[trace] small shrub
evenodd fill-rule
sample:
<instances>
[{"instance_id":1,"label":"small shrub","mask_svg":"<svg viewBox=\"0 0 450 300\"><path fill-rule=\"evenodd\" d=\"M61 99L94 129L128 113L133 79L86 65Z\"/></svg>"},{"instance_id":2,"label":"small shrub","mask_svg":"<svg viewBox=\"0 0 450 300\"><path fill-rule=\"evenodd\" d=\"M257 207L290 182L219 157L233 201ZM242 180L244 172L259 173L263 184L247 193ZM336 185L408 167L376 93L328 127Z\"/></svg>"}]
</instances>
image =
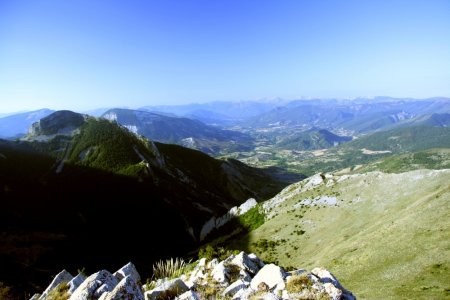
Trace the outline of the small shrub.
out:
<instances>
[{"instance_id":1,"label":"small shrub","mask_svg":"<svg viewBox=\"0 0 450 300\"><path fill-rule=\"evenodd\" d=\"M251 209L241 216L239 217L239 221L242 226L249 231L255 230L263 224L264 224L265 219L265 215L260 210L260 206L258 205Z\"/></svg>"},{"instance_id":2,"label":"small shrub","mask_svg":"<svg viewBox=\"0 0 450 300\"><path fill-rule=\"evenodd\" d=\"M198 255L199 259L201 258L205 258L208 260L209 260L213 259L215 255L215 251L213 247L210 245L205 246L207 247L201 248L200 249Z\"/></svg>"},{"instance_id":3,"label":"small shrub","mask_svg":"<svg viewBox=\"0 0 450 300\"><path fill-rule=\"evenodd\" d=\"M210 259L216 258L220 260L223 260L227 258L232 255L236 255L240 252L239 250L235 250L227 249L222 247L218 247L214 248L213 246L209 245L205 247L200 249L198 255L199 259L201 258L205 258L208 260L212 260Z\"/></svg>"},{"instance_id":4,"label":"small shrub","mask_svg":"<svg viewBox=\"0 0 450 300\"><path fill-rule=\"evenodd\" d=\"M314 284L313 283L306 273L304 273L300 275L293 275L288 281L286 285L286 290L290 293L297 293L301 292L304 288L308 288L312 286Z\"/></svg>"}]
</instances>

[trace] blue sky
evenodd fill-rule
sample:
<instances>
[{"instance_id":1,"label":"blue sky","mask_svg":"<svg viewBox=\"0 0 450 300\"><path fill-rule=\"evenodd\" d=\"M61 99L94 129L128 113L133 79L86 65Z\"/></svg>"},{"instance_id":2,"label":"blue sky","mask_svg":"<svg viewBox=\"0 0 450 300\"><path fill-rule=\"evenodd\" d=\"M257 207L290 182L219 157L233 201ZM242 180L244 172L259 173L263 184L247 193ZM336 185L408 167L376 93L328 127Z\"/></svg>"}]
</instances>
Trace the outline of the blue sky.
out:
<instances>
[{"instance_id":1,"label":"blue sky","mask_svg":"<svg viewBox=\"0 0 450 300\"><path fill-rule=\"evenodd\" d=\"M343 1L301 0L292 1L220 0L200 1L190 0L120 1L110 0L44 1L0 0L0 112L37 109L43 107L80 110L101 107L125 106L134 107L158 104L175 104L224 100L252 100L267 97L297 98L302 96L317 97L349 97L382 95L413 97L450 96L450 1L347 0Z\"/></svg>"}]
</instances>

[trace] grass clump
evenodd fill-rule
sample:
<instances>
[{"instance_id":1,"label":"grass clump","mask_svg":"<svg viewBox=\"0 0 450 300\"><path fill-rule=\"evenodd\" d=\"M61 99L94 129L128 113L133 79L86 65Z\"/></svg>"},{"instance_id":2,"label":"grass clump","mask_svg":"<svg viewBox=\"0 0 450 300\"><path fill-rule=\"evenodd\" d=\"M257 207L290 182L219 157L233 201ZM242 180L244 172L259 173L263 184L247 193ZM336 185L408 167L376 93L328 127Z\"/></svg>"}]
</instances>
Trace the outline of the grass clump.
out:
<instances>
[{"instance_id":1,"label":"grass clump","mask_svg":"<svg viewBox=\"0 0 450 300\"><path fill-rule=\"evenodd\" d=\"M290 293L298 293L302 291L302 290L306 288L306 289L310 288L313 284L313 283L306 273L305 273L298 275L294 275L290 278L286 284L286 290Z\"/></svg>"},{"instance_id":2,"label":"grass clump","mask_svg":"<svg viewBox=\"0 0 450 300\"><path fill-rule=\"evenodd\" d=\"M186 272L186 268L188 267L189 263L187 264L183 259L179 258L174 258L176 259L171 258L166 260L161 260L157 262L153 265L153 277L156 279L170 278L171 279L178 277L184 273Z\"/></svg>"},{"instance_id":3,"label":"grass clump","mask_svg":"<svg viewBox=\"0 0 450 300\"><path fill-rule=\"evenodd\" d=\"M47 295L46 300L65 300L69 299L70 296L69 291L69 287L67 283L68 282L63 282L61 283L49 292L48 297Z\"/></svg>"}]
</instances>

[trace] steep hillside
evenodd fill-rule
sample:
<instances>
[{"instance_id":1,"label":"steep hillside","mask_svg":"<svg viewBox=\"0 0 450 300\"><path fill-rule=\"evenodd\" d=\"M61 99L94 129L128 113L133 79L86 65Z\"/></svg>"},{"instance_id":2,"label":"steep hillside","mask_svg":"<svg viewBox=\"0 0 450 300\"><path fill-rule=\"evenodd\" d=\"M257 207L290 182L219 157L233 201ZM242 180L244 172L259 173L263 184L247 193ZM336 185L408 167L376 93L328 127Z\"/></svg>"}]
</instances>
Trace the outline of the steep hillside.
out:
<instances>
[{"instance_id":1,"label":"steep hillside","mask_svg":"<svg viewBox=\"0 0 450 300\"><path fill-rule=\"evenodd\" d=\"M27 289L34 289L30 282L39 283L42 273L55 272L55 267L62 265L95 268L100 264L108 265L133 258L138 265L148 265L157 258L181 255L196 246L201 226L213 215L223 215L228 209L252 197L263 201L278 192L287 183L273 177L268 171L252 168L232 160L216 160L200 152L174 145L161 144L137 137L126 129L108 121L65 112L57 112L45 120L55 120L48 125L44 120L34 126L36 135L30 134L27 139L19 142L1 141L0 146L0 196L2 208L0 215L0 238L3 246L0 251L1 268L0 281L17 281ZM156 247L144 247L149 243L141 238L147 234L152 241L166 241ZM71 116L66 125L58 119L62 114ZM66 128L71 128L70 134L55 134ZM73 121L83 123L73 131ZM138 237L141 242L130 245L130 241L137 241ZM108 248L108 256L101 250Z\"/></svg>"},{"instance_id":2,"label":"steep hillside","mask_svg":"<svg viewBox=\"0 0 450 300\"><path fill-rule=\"evenodd\" d=\"M133 132L144 136L152 140L167 143L177 144L202 151L206 153L215 154L226 151L245 151L251 149L252 145L250 136L238 132L227 130L223 130L219 128L207 125L197 120L190 119L159 114L143 111L139 111L123 109L112 109L103 114L102 117L112 121L116 121Z\"/></svg>"},{"instance_id":3,"label":"steep hillside","mask_svg":"<svg viewBox=\"0 0 450 300\"><path fill-rule=\"evenodd\" d=\"M318 175L287 187L277 196L263 204L267 219L264 224L237 242L231 243L230 247L254 252L265 260L274 261L285 266L301 266L307 268L320 265L331 269L354 294L359 299L443 299L449 297L450 267L450 170L420 170L400 174L387 174L379 172L349 175Z\"/></svg>"},{"instance_id":4,"label":"steep hillside","mask_svg":"<svg viewBox=\"0 0 450 300\"><path fill-rule=\"evenodd\" d=\"M35 122L54 112L52 110L46 109L42 109L40 110L23 113L15 114L0 118L0 138L16 138L26 134L30 126Z\"/></svg>"}]
</instances>

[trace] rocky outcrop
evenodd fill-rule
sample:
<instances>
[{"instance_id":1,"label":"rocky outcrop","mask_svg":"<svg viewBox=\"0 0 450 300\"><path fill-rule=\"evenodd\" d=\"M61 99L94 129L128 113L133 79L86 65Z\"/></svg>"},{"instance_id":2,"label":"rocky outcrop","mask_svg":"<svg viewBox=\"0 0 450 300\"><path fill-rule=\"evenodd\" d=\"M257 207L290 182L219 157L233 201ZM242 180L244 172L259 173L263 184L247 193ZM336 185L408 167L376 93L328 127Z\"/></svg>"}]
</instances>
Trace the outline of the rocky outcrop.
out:
<instances>
[{"instance_id":1,"label":"rocky outcrop","mask_svg":"<svg viewBox=\"0 0 450 300\"><path fill-rule=\"evenodd\" d=\"M235 300L262 299L278 300L309 299L356 300L351 292L347 291L329 271L323 268L315 268L311 272L301 269L288 272L281 267L273 264L265 264L255 255L242 252L236 255L232 255L222 261L215 259L208 261L204 258L198 261L192 270L176 278L170 278L159 279L141 287L139 274L131 262L117 271L113 275L104 269L86 278L78 276L69 281L67 276L62 272L56 276L54 282L46 290L43 295L50 292L57 286L56 281L63 282L68 281L70 286L75 285L84 280L73 293L69 292L71 300L118 300L122 299L135 300L160 300L164 299L193 300L225 298ZM33 300L38 299L34 296Z\"/></svg>"},{"instance_id":2,"label":"rocky outcrop","mask_svg":"<svg viewBox=\"0 0 450 300\"><path fill-rule=\"evenodd\" d=\"M39 300L46 300L49 293L60 284L67 283L73 279L73 277L70 273L65 270L63 270L55 276L53 280L47 288L42 294L39 298Z\"/></svg>"},{"instance_id":3,"label":"rocky outcrop","mask_svg":"<svg viewBox=\"0 0 450 300\"><path fill-rule=\"evenodd\" d=\"M71 296L69 300L83 300L98 299L103 293L112 291L116 285L117 285L118 281L111 273L106 270L102 270L93 274L86 279L74 292Z\"/></svg>"},{"instance_id":4,"label":"rocky outcrop","mask_svg":"<svg viewBox=\"0 0 450 300\"><path fill-rule=\"evenodd\" d=\"M132 276L127 276L121 280L115 287L111 292L107 292L101 295L99 300L120 300L124 299L131 300L144 300L144 296L141 285L140 287Z\"/></svg>"},{"instance_id":5,"label":"rocky outcrop","mask_svg":"<svg viewBox=\"0 0 450 300\"><path fill-rule=\"evenodd\" d=\"M257 201L253 198L250 198L239 206L232 207L228 212L223 215L219 217L213 217L204 224L200 232L200 241L204 240L208 234L210 234L213 230L221 227L228 223L231 219L235 218L244 214L257 205Z\"/></svg>"},{"instance_id":6,"label":"rocky outcrop","mask_svg":"<svg viewBox=\"0 0 450 300\"><path fill-rule=\"evenodd\" d=\"M65 110L60 110L62 111L57 111L41 119L40 121L33 123L29 130L29 135L32 136L48 135L61 134L65 135L70 134L76 129L83 125L85 121L88 116L76 113L71 111Z\"/></svg>"}]
</instances>

